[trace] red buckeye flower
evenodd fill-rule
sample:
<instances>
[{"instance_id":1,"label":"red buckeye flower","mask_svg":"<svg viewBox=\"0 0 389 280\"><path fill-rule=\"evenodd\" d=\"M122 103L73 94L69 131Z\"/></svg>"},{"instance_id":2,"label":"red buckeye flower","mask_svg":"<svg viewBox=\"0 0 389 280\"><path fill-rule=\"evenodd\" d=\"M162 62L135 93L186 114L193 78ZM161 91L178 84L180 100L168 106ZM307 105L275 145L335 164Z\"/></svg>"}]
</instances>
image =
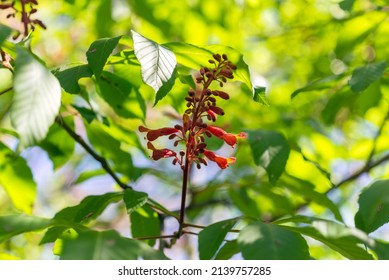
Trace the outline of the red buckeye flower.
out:
<instances>
[{"instance_id":1,"label":"red buckeye flower","mask_svg":"<svg viewBox=\"0 0 389 280\"><path fill-rule=\"evenodd\" d=\"M234 146L237 142L237 139L240 138L245 138L247 137L246 133L242 132L238 134L234 134L228 133L222 129L218 127L208 125L207 128L208 131L215 136L221 139L226 143L231 146L234 147Z\"/></svg>"},{"instance_id":2,"label":"red buckeye flower","mask_svg":"<svg viewBox=\"0 0 389 280\"><path fill-rule=\"evenodd\" d=\"M216 162L218 166L222 169L223 169L227 168L230 163L234 163L236 159L235 157L230 157L228 158L217 155L213 152L205 149L204 154L209 160Z\"/></svg>"},{"instance_id":3,"label":"red buckeye flower","mask_svg":"<svg viewBox=\"0 0 389 280\"><path fill-rule=\"evenodd\" d=\"M147 128L143 126L139 126L139 128L138 128L140 132L147 132L146 138L150 141L154 141L155 140L161 136L164 136L173 134L179 132L179 130L170 127L166 127L154 130L150 129Z\"/></svg>"},{"instance_id":4,"label":"red buckeye flower","mask_svg":"<svg viewBox=\"0 0 389 280\"><path fill-rule=\"evenodd\" d=\"M205 123L205 119L214 123L219 116L225 115L225 111L218 104L219 99L227 100L231 98L228 93L224 91L210 89L212 83L217 83L221 88L226 83L228 79L234 79L233 72L236 68L226 55L214 54L212 59L208 60L212 68L205 67L201 67L200 71L194 75L196 86L188 90L188 94L185 98L186 108L182 117L182 123L176 125L172 127L165 127L158 129L150 129L143 126L139 126L139 132L147 133L145 138L149 141L147 146L152 152L152 158L156 160L173 157L172 165L178 164L184 172L189 172L190 166L194 163L200 169L202 165L207 165L207 159L216 162L220 168L225 169L231 164L235 162L235 157L222 157L209 150L206 150L207 144L205 140L205 136L210 137L215 136L221 139L227 144L234 147L239 138L247 138L246 134L242 132L238 134L229 133L218 127L209 125ZM179 153L166 148L157 150L151 142L162 136L168 136L169 140L173 140L175 148L180 142L186 146Z\"/></svg>"},{"instance_id":5,"label":"red buckeye flower","mask_svg":"<svg viewBox=\"0 0 389 280\"><path fill-rule=\"evenodd\" d=\"M157 149L153 146L151 142L148 142L147 146L149 149L153 151L152 156L152 157L154 160L158 160L162 158L176 157L176 152L173 151L169 149Z\"/></svg>"}]
</instances>

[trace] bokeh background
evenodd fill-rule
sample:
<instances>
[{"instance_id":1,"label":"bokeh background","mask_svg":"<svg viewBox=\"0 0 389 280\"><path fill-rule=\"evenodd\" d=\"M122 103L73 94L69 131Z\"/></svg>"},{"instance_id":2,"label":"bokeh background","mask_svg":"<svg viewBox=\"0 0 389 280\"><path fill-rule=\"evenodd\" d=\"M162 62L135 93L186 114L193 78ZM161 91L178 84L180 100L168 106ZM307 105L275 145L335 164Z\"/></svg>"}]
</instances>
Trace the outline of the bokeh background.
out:
<instances>
[{"instance_id":1,"label":"bokeh background","mask_svg":"<svg viewBox=\"0 0 389 280\"><path fill-rule=\"evenodd\" d=\"M349 0L340 1L310 0L261 1L251 0L196 0L174 1L148 0L99 0L60 1L40 0L37 16L47 25L47 31L39 28L33 33L31 45L33 50L52 69L63 69L87 60L85 54L92 42L98 38L130 35L131 29L159 43L182 41L199 46L218 44L229 46L243 54L245 62L249 65L253 83L258 86L265 86L269 107L256 103L236 85L230 86L231 100L223 104L226 114L218 123L236 134L243 129L266 129L275 130L284 134L292 148L284 175L276 186L271 186L263 169L254 165L248 143L239 144L236 165L221 173L216 166L192 172L190 199L200 201L189 208L188 216L197 223L206 225L219 220L254 212L265 220L293 211L296 205L305 201L304 194L293 189L294 179L313 186L316 191L324 193L332 186L323 169L331 175L331 181L337 183L362 167L375 146L374 158L387 154L389 146L389 126L384 124L389 108L388 104L389 90L388 78L374 83L362 93L353 93L346 84L353 70L368 63L389 59L389 7L387 1ZM75 151L66 164L56 169L44 150L38 147L29 148L22 153L32 170L39 191L33 214L50 218L62 208L75 204L87 195L99 194L118 189L112 179L99 171L99 165L77 145ZM144 191L169 209L178 210L182 173L168 162L152 162L140 148L129 147L135 166L153 169L132 183L136 190ZM353 216L358 209L357 200L361 189L377 178L389 178L389 165L384 163L371 171L329 193L330 197L340 209L346 224L354 226ZM56 258L52 253L52 244L39 248L40 233L15 237L11 243L15 258L30 259ZM146 124L151 127L160 127L172 122L165 113L180 110L183 104L174 96L168 96L153 108L153 94L145 94L148 105ZM121 206L112 204L95 224L97 228L113 228L130 237L129 221ZM175 259L197 258L196 236L186 236L165 253ZM342 259L340 255L309 239L311 255L317 258ZM333 219L331 211L313 202L310 207L302 209L301 213ZM329 81L313 90L300 93L291 100L292 93L313 81L328 77ZM13 206L4 191L0 189L0 214L12 212ZM125 123L129 130L135 130L143 121L129 118ZM0 136L1 141L14 148L17 143L13 136ZM389 235L389 228L385 226L372 235L383 239ZM177 226L174 220L165 220L165 232L174 231ZM91 92L93 104L104 114L105 108L98 99L94 100ZM64 95L75 103L83 103L76 96ZM75 120L78 131L83 133L81 120ZM20 24L16 21L7 23L16 27ZM231 150L222 147L223 152L233 154ZM5 16L1 13L0 22L6 22ZM144 145L144 139L139 134L139 140ZM222 143L214 143L215 147L220 148ZM89 81L80 81L87 86Z\"/></svg>"}]
</instances>

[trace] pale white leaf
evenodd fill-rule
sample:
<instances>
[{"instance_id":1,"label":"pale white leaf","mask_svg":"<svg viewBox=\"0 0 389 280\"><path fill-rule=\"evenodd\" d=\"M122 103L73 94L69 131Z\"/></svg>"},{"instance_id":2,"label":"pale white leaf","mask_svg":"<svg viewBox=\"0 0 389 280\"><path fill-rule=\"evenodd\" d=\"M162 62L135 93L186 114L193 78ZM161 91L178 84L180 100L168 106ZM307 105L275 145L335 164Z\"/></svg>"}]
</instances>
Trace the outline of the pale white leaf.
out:
<instances>
[{"instance_id":1,"label":"pale white leaf","mask_svg":"<svg viewBox=\"0 0 389 280\"><path fill-rule=\"evenodd\" d=\"M22 48L17 48L17 55L14 80L14 94L13 103L10 110L12 123L20 137L20 147L23 148L34 144L45 138L49 128L53 124L60 107L61 97L61 89L60 84L54 75L30 53Z\"/></svg>"},{"instance_id":2,"label":"pale white leaf","mask_svg":"<svg viewBox=\"0 0 389 280\"><path fill-rule=\"evenodd\" d=\"M134 51L137 58L141 65L142 78L144 82L153 88L156 93L162 87L163 83L167 82L171 77L173 73L177 63L176 58L173 52L166 48L160 45L155 42L144 37L132 30L132 35L134 46Z\"/></svg>"}]
</instances>

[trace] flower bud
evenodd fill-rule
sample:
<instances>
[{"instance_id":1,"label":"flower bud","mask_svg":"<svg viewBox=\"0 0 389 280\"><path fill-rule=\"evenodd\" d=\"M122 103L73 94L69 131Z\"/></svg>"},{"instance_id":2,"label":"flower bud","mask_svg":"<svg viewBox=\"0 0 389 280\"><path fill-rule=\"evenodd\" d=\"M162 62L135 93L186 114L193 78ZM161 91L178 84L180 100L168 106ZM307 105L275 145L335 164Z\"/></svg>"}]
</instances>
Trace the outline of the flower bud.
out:
<instances>
[{"instance_id":1,"label":"flower bud","mask_svg":"<svg viewBox=\"0 0 389 280\"><path fill-rule=\"evenodd\" d=\"M221 61L221 57L220 54L214 54L213 57L216 61L220 62Z\"/></svg>"},{"instance_id":2,"label":"flower bud","mask_svg":"<svg viewBox=\"0 0 389 280\"><path fill-rule=\"evenodd\" d=\"M214 112L219 115L223 115L225 114L223 109L219 108L221 107L213 106L209 106L210 110Z\"/></svg>"},{"instance_id":3,"label":"flower bud","mask_svg":"<svg viewBox=\"0 0 389 280\"><path fill-rule=\"evenodd\" d=\"M228 93L224 92L224 91L213 91L214 95L216 96L218 96L223 99L226 100L228 100L230 98ZM218 94L216 95L215 92L216 92Z\"/></svg>"}]
</instances>

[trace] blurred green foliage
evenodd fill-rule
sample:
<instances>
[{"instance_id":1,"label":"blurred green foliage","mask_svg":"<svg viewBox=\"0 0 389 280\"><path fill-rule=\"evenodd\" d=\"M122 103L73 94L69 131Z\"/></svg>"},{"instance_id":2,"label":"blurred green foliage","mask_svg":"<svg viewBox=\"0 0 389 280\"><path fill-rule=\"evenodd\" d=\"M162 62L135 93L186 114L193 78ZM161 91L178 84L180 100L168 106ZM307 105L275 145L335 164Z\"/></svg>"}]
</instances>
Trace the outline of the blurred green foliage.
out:
<instances>
[{"instance_id":1,"label":"blurred green foliage","mask_svg":"<svg viewBox=\"0 0 389 280\"><path fill-rule=\"evenodd\" d=\"M229 0L189 0L183 1L149 0L52 1L40 0L36 16L47 26L47 30L37 27L25 44L51 69L63 88L61 111L64 123L79 132L102 157L106 158L122 181L131 183L137 191L146 192L152 198L147 205L135 205L127 195L123 196L127 209L114 198L102 204L79 204L84 196L120 190L112 180L96 181L103 173L101 167L56 124L51 127L45 139L39 143L40 149L33 147L20 154L15 153L18 138L6 113L13 91L8 89L12 75L1 66L0 75L8 75L0 83L0 184L6 191L0 190L1 217L0 234L10 220L16 219L10 232L4 232L4 236L28 232L0 244L0 258L28 259L54 257L38 246L43 233L29 232L50 227L45 236L48 243L57 239L55 249L63 253L62 258L89 258L89 254L75 256L72 252L81 241L90 240L84 250L93 250L96 238L116 240L149 258L166 257L142 243L122 237L152 235L161 230L174 231L175 224L152 210L158 209L165 214L178 209L182 173L168 162L151 162L142 137L137 135L137 128L144 122L152 128L168 126L185 110L184 98L191 83L189 78L192 71L207 63L211 53L221 50L238 63L237 83L228 83L224 90L230 93L230 100L221 103L226 114L218 119L218 125L234 133L249 131L249 140L238 143L236 164L221 172L215 166L192 172L187 213L189 223L212 225L200 234L199 255L195 249L199 240L184 236L185 242L179 242L163 252L170 258L231 257L240 251L246 259L281 257L279 258L353 259L388 258L388 229L387 224L388 192L382 191L382 197L371 196L365 189L358 201L361 190L377 179L382 179L380 185L388 187L389 167L387 163L389 147L389 77L388 72L389 42L389 6L385 0L335 1L309 0L283 1ZM154 108L155 92L141 81L140 67L132 49L131 29L173 51L180 66L177 78L170 92ZM217 227L229 225L216 244L224 246L221 251L203 252L211 242L215 222L223 221ZM11 30L3 26L0 30L0 47L12 57L15 51L12 40L6 40ZM295 254L285 254L266 241L274 235L291 244ZM243 230L239 237L230 233L226 236L232 242L219 242L233 225L228 219L241 215L249 218L237 223L236 227ZM22 24L16 19L6 19L6 11L0 10L0 23L19 30ZM22 213L55 218L28 221L8 215ZM125 254L109 247L99 258L125 258ZM78 214L86 218L65 225L58 220L58 213L64 213L67 220ZM263 223L299 214L323 219L292 219L270 224ZM257 246L268 245L269 254L258 253L247 244L249 236ZM254 97L257 101L265 98L270 107L254 102L249 83L258 88ZM65 236L68 228L79 229L80 238ZM58 211L70 205L78 205L71 214ZM15 198L11 180L19 192L23 186L23 193ZM373 200L376 207L357 208ZM222 144L216 140L209 144L218 149ZM83 231L84 226L105 231ZM356 230L353 219L358 210L356 225L361 231ZM130 227L127 212L134 218ZM260 220L245 227L251 219ZM369 250L360 249L363 243ZM372 183L370 191L378 187Z\"/></svg>"}]
</instances>

